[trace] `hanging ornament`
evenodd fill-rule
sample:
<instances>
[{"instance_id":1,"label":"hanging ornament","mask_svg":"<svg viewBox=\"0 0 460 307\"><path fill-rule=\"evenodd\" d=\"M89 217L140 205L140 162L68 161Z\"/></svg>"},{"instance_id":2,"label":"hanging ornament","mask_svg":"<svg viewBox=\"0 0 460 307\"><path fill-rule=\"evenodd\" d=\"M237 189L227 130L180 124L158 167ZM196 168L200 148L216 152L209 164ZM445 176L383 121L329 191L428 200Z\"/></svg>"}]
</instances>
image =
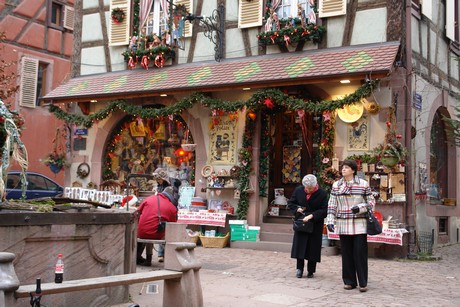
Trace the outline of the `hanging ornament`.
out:
<instances>
[{"instance_id":1,"label":"hanging ornament","mask_svg":"<svg viewBox=\"0 0 460 307\"><path fill-rule=\"evenodd\" d=\"M248 117L252 120L254 121L255 120L257 116L256 113L255 113L251 111L251 112L248 113Z\"/></svg>"},{"instance_id":2,"label":"hanging ornament","mask_svg":"<svg viewBox=\"0 0 460 307\"><path fill-rule=\"evenodd\" d=\"M132 56L129 57L128 65L128 69L133 70L131 69L135 68L136 65Z\"/></svg>"}]
</instances>

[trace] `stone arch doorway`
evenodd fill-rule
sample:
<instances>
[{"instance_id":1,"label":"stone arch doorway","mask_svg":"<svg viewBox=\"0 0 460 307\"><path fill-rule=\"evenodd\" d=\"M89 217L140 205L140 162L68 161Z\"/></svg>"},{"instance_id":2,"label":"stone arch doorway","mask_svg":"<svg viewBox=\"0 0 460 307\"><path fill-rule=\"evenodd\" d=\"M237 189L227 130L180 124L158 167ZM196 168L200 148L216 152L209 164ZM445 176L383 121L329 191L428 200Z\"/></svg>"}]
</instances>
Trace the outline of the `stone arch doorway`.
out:
<instances>
[{"instance_id":1,"label":"stone arch doorway","mask_svg":"<svg viewBox=\"0 0 460 307\"><path fill-rule=\"evenodd\" d=\"M181 144L186 143L193 143L193 137L189 128L181 116L176 115L154 118L144 118L128 115L118 117L107 135L102 157L101 176L103 181L112 179L123 183L128 174L152 174L158 167L166 170L171 178L175 178L192 185L194 184L195 152L183 150ZM141 183L140 190L151 190L147 179ZM144 107L153 108L163 108L163 105L157 104Z\"/></svg>"}]
</instances>

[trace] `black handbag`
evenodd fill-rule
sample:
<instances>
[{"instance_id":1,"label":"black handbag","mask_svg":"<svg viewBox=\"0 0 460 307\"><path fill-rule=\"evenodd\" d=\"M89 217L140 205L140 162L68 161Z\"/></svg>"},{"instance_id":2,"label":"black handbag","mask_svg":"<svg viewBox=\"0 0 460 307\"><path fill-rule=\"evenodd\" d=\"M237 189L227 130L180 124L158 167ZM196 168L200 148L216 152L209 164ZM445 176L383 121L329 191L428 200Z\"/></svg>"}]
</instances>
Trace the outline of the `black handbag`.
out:
<instances>
[{"instance_id":1,"label":"black handbag","mask_svg":"<svg viewBox=\"0 0 460 307\"><path fill-rule=\"evenodd\" d=\"M368 206L367 211L367 234L370 235L377 235L381 233L382 233L382 227L376 218L372 210Z\"/></svg>"},{"instance_id":2,"label":"black handbag","mask_svg":"<svg viewBox=\"0 0 460 307\"><path fill-rule=\"evenodd\" d=\"M293 222L293 230L297 232L312 233L313 231L314 225L312 221L310 220L307 222L303 222L303 217L300 219L294 219Z\"/></svg>"},{"instance_id":3,"label":"black handbag","mask_svg":"<svg viewBox=\"0 0 460 307\"><path fill-rule=\"evenodd\" d=\"M160 204L160 200L159 195L157 195L158 213L159 222L158 226L157 231L158 232L160 233L165 231L166 226L166 222L163 222L161 218Z\"/></svg>"}]
</instances>

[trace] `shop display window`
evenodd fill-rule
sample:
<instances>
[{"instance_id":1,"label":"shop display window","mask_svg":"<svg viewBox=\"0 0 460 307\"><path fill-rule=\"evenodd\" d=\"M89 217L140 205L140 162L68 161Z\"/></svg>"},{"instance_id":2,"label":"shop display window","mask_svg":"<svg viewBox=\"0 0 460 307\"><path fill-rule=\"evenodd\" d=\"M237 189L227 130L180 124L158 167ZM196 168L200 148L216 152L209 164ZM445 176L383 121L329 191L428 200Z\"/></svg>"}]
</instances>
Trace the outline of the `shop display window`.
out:
<instances>
[{"instance_id":1,"label":"shop display window","mask_svg":"<svg viewBox=\"0 0 460 307\"><path fill-rule=\"evenodd\" d=\"M114 179L124 183L127 174L152 174L157 168L161 168L168 172L169 177L177 179L192 185L194 184L195 155L193 151L185 151L181 145L186 144L193 143L193 139L185 123L181 117L177 116L173 116L145 119L127 116L117 126L108 140L105 151L105 162L103 168L103 180ZM136 183L140 190L151 191L153 183L145 179L145 183Z\"/></svg>"}]
</instances>

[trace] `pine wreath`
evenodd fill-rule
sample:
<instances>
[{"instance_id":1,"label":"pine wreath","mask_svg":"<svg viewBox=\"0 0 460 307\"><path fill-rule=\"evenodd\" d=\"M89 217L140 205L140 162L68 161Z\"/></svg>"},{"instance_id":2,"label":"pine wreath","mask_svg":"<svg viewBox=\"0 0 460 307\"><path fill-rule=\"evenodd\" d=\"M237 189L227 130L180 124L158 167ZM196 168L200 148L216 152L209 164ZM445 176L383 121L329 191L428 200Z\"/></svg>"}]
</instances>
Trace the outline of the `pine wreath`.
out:
<instances>
[{"instance_id":1,"label":"pine wreath","mask_svg":"<svg viewBox=\"0 0 460 307\"><path fill-rule=\"evenodd\" d=\"M125 18L125 12L120 8L114 8L111 13L111 17L114 22L117 23L122 23Z\"/></svg>"},{"instance_id":2,"label":"pine wreath","mask_svg":"<svg viewBox=\"0 0 460 307\"><path fill-rule=\"evenodd\" d=\"M340 174L339 171L331 167L328 167L323 170L320 177L323 182L327 184L332 186L332 184L340 178Z\"/></svg>"}]
</instances>

